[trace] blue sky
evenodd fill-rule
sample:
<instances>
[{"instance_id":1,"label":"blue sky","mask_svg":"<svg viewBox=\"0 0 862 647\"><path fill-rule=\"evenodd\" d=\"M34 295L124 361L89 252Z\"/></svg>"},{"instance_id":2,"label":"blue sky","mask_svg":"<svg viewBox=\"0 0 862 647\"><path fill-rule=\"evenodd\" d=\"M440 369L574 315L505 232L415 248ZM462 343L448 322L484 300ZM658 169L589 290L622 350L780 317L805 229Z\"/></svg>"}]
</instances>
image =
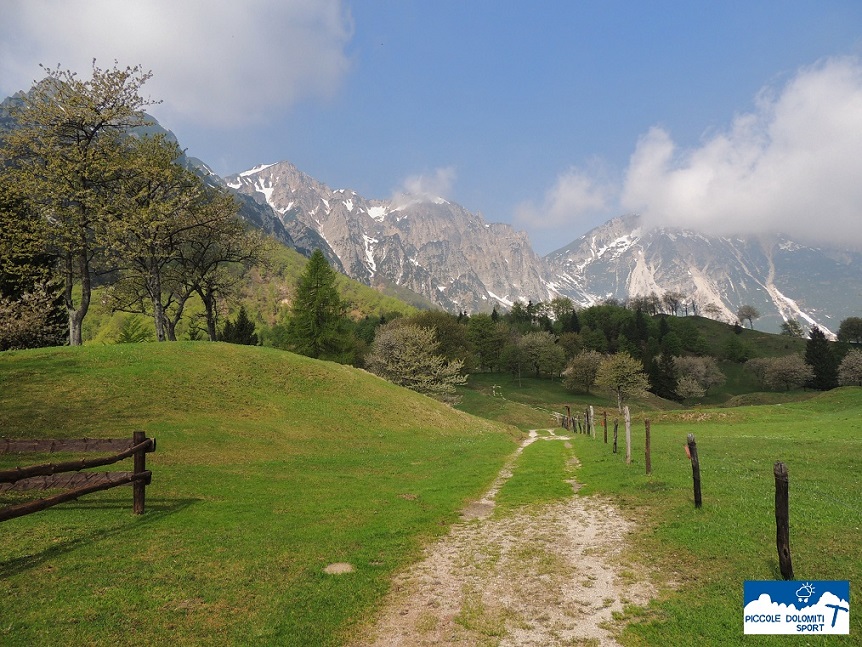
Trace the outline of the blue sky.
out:
<instances>
[{"instance_id":1,"label":"blue sky","mask_svg":"<svg viewBox=\"0 0 862 647\"><path fill-rule=\"evenodd\" d=\"M45 0L0 0L0 90L4 96L26 87L39 75L38 63L74 68L85 75L94 56L100 65L139 63L155 73L147 89L164 103L151 110L188 150L223 175L284 159L334 188L350 188L369 198L387 198L407 188L440 194L495 222L507 222L527 231L540 254L561 247L612 216L635 210L653 224L690 225L724 234L782 230L817 240L862 245L862 183L857 180L862 163L862 5L859 1L763 2L529 2L473 0L313 0L224 2L220 0L84 0L76 3Z\"/></svg>"}]
</instances>

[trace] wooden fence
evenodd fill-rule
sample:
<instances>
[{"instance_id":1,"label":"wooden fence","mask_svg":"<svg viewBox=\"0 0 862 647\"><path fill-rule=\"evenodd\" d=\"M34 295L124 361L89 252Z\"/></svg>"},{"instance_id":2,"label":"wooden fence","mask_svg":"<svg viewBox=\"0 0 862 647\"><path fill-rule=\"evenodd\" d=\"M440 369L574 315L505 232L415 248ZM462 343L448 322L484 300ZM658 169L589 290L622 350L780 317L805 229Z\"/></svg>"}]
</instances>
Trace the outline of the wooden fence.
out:
<instances>
[{"instance_id":1,"label":"wooden fence","mask_svg":"<svg viewBox=\"0 0 862 647\"><path fill-rule=\"evenodd\" d=\"M90 493L128 484L133 485L133 509L135 514L143 514L145 505L145 487L150 484L152 475L146 468L146 453L156 451L156 439L146 437L145 432L136 430L130 439L105 439L13 440L0 438L0 454L19 453L64 453L117 452L109 456L12 468L0 471L0 492L15 491L63 489L68 490L56 495L19 504L0 508L0 522L36 512ZM84 472L80 470L114 464L130 457L134 459L133 472Z\"/></svg>"}]
</instances>

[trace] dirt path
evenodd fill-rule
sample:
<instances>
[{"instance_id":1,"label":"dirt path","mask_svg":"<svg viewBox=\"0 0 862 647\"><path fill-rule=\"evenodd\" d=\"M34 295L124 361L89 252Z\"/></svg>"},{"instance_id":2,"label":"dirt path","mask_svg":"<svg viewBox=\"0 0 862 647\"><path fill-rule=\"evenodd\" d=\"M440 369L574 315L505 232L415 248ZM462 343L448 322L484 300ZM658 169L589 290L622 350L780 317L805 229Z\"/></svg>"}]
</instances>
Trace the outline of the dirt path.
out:
<instances>
[{"instance_id":1,"label":"dirt path","mask_svg":"<svg viewBox=\"0 0 862 647\"><path fill-rule=\"evenodd\" d=\"M463 510L463 521L453 527L450 534L425 549L425 558L396 579L382 612L369 629L368 636L354 647L417 647L425 645L486 646L615 645L612 614L628 603L644 604L654 592L652 586L621 564L618 556L632 527L612 506L596 498L574 496L566 501L525 509L499 519L492 517L497 492L510 476L517 457L530 442L569 442L569 438L555 435L551 429L545 437L533 430L501 471L486 495Z\"/></svg>"}]
</instances>

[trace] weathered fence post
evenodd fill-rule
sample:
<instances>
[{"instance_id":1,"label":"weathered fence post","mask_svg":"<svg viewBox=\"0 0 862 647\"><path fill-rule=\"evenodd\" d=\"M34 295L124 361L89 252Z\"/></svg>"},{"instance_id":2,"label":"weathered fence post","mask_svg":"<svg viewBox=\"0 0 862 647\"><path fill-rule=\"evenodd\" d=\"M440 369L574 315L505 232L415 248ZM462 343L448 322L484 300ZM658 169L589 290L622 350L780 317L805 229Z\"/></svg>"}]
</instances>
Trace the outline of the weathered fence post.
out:
<instances>
[{"instance_id":1,"label":"weathered fence post","mask_svg":"<svg viewBox=\"0 0 862 647\"><path fill-rule=\"evenodd\" d=\"M700 473L699 462L695 438L693 434L689 433L687 437L687 453L691 461L692 467L694 495L695 507L699 508L702 506Z\"/></svg>"},{"instance_id":2,"label":"weathered fence post","mask_svg":"<svg viewBox=\"0 0 862 647\"><path fill-rule=\"evenodd\" d=\"M607 412L603 410L603 421L604 443L607 444L608 442L608 433Z\"/></svg>"},{"instance_id":3,"label":"weathered fence post","mask_svg":"<svg viewBox=\"0 0 862 647\"><path fill-rule=\"evenodd\" d=\"M596 437L595 429L595 414L593 405L590 405L589 408L590 430L592 439Z\"/></svg>"},{"instance_id":4,"label":"weathered fence post","mask_svg":"<svg viewBox=\"0 0 862 647\"><path fill-rule=\"evenodd\" d=\"M571 415L571 409L569 405L565 405L566 413L566 423L565 428L573 432L575 431Z\"/></svg>"},{"instance_id":5,"label":"weathered fence post","mask_svg":"<svg viewBox=\"0 0 862 647\"><path fill-rule=\"evenodd\" d=\"M645 454L646 474L651 476L651 429L650 422L647 418L645 421Z\"/></svg>"},{"instance_id":6,"label":"weathered fence post","mask_svg":"<svg viewBox=\"0 0 862 647\"><path fill-rule=\"evenodd\" d=\"M143 480L137 480L133 482L133 510L135 514L143 514L145 506L145 494L146 482ZM142 449L134 454L133 474L138 474L146 471L146 451ZM146 435L144 431L134 431L132 442L133 446L142 443L146 440Z\"/></svg>"},{"instance_id":7,"label":"weathered fence post","mask_svg":"<svg viewBox=\"0 0 862 647\"><path fill-rule=\"evenodd\" d=\"M626 438L626 464L631 464L631 420L630 411L627 405L624 409L624 415Z\"/></svg>"},{"instance_id":8,"label":"weathered fence post","mask_svg":"<svg viewBox=\"0 0 862 647\"><path fill-rule=\"evenodd\" d=\"M613 437L613 453L616 455L618 446L618 430L619 420L615 418L614 422Z\"/></svg>"},{"instance_id":9,"label":"weathered fence post","mask_svg":"<svg viewBox=\"0 0 862 647\"><path fill-rule=\"evenodd\" d=\"M789 478L787 466L781 461L774 463L775 495L776 541L781 575L786 580L794 580L789 541Z\"/></svg>"}]
</instances>

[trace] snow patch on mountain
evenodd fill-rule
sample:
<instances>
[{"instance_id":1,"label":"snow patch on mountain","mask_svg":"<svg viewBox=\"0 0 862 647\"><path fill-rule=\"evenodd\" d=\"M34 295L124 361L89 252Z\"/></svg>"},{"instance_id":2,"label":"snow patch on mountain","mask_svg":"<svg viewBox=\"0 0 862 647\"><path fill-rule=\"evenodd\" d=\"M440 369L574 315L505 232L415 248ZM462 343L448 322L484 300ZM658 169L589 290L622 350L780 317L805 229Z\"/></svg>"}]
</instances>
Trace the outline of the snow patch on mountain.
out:
<instances>
[{"instance_id":1,"label":"snow patch on mountain","mask_svg":"<svg viewBox=\"0 0 862 647\"><path fill-rule=\"evenodd\" d=\"M258 178L254 185L256 191L264 195L266 201L274 210L277 206L272 203L272 195L274 188L271 178L270 179Z\"/></svg>"},{"instance_id":2,"label":"snow patch on mountain","mask_svg":"<svg viewBox=\"0 0 862 647\"><path fill-rule=\"evenodd\" d=\"M370 207L367 212L370 217L375 220L379 222L383 222L387 213L387 208L384 206L377 206L373 207Z\"/></svg>"},{"instance_id":3,"label":"snow patch on mountain","mask_svg":"<svg viewBox=\"0 0 862 647\"><path fill-rule=\"evenodd\" d=\"M377 272L377 266L374 257L374 247L379 241L376 239L371 237L363 233L363 237L365 249L365 256L366 264L370 271L372 276Z\"/></svg>"},{"instance_id":4,"label":"snow patch on mountain","mask_svg":"<svg viewBox=\"0 0 862 647\"><path fill-rule=\"evenodd\" d=\"M515 303L509 298L509 294L504 297L499 296L489 290L487 290L489 296L507 307L511 308Z\"/></svg>"},{"instance_id":5,"label":"snow patch on mountain","mask_svg":"<svg viewBox=\"0 0 862 647\"><path fill-rule=\"evenodd\" d=\"M242 172L237 175L240 177L247 177L258 173L262 171L275 165L275 162L270 164L264 164L258 165L248 170Z\"/></svg>"}]
</instances>

